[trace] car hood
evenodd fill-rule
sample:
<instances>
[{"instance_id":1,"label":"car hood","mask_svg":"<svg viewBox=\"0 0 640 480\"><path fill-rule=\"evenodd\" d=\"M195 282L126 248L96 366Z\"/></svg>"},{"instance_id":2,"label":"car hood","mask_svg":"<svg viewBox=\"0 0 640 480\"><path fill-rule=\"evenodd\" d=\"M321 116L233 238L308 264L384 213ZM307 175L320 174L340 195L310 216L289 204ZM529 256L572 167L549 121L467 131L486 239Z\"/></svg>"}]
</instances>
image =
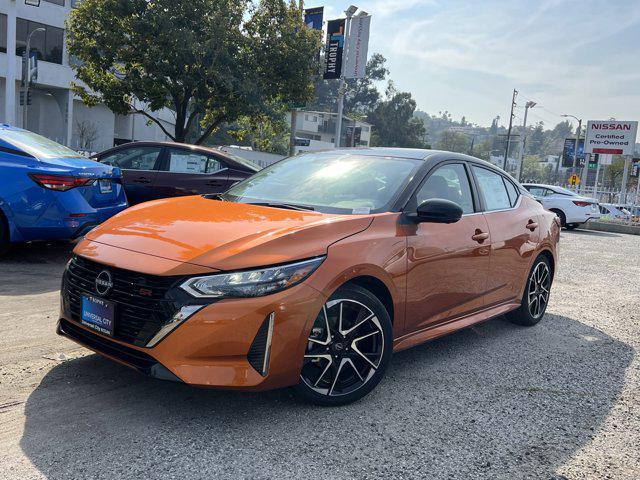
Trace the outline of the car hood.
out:
<instances>
[{"instance_id":1,"label":"car hood","mask_svg":"<svg viewBox=\"0 0 640 480\"><path fill-rule=\"evenodd\" d=\"M127 209L90 232L86 237L89 241L96 242L126 250L219 270L233 270L282 263L326 254L329 245L366 229L372 222L372 216L337 215L306 211L298 211L213 200L198 196L157 200Z\"/></svg>"}]
</instances>

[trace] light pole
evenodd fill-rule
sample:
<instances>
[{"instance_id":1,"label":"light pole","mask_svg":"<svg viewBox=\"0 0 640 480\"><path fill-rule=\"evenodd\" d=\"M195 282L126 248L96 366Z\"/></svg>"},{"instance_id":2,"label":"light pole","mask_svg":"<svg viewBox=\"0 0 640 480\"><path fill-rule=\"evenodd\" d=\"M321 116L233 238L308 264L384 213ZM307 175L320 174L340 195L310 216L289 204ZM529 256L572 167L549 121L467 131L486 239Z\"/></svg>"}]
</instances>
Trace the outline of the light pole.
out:
<instances>
[{"instance_id":1,"label":"light pole","mask_svg":"<svg viewBox=\"0 0 640 480\"><path fill-rule=\"evenodd\" d=\"M516 178L520 183L523 169L523 159L525 148L527 133L527 121L528 109L536 106L536 102L528 101L525 105L525 109L523 125L523 130L520 148L518 162L518 169Z\"/></svg>"},{"instance_id":2,"label":"light pole","mask_svg":"<svg viewBox=\"0 0 640 480\"><path fill-rule=\"evenodd\" d=\"M343 108L344 108L345 80L344 76L341 71L338 95L338 102L335 138L335 148L340 148L342 124ZM345 41L345 48L343 52L343 58L347 58L348 53L346 48L348 44L347 40L348 38L352 18L358 9L357 6L352 5L345 11L346 17L344 37Z\"/></svg>"},{"instance_id":3,"label":"light pole","mask_svg":"<svg viewBox=\"0 0 640 480\"><path fill-rule=\"evenodd\" d=\"M30 53L32 36L36 33L41 32L45 32L45 28L39 27L30 32L27 38L26 47L23 57L23 113L22 128L27 129L28 111L28 100L31 76L30 67Z\"/></svg>"},{"instance_id":4,"label":"light pole","mask_svg":"<svg viewBox=\"0 0 640 480\"><path fill-rule=\"evenodd\" d=\"M571 170L572 175L576 173L577 159L577 153L579 146L579 142L581 131L582 120L577 117L573 115L564 114L562 117L569 117L574 119L578 121L578 125L576 137L576 143L574 149L572 172Z\"/></svg>"}]
</instances>

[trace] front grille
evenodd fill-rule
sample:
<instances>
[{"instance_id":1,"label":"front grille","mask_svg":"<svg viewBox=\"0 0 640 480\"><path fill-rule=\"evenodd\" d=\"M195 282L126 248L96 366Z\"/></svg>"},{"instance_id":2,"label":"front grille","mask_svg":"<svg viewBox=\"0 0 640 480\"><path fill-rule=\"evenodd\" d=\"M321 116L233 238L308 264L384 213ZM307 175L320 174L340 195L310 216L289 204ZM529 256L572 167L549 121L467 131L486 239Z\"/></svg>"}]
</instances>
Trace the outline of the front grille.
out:
<instances>
[{"instance_id":1,"label":"front grille","mask_svg":"<svg viewBox=\"0 0 640 480\"><path fill-rule=\"evenodd\" d=\"M179 277L165 277L148 275L127 270L109 267L74 255L65 273L63 283L63 307L74 321L81 323L82 295L101 296L96 293L95 282L96 278L104 269L110 272L114 286L105 298L115 304L114 338L118 340L138 346L145 346L180 307L168 294L171 287L175 284Z\"/></svg>"}]
</instances>

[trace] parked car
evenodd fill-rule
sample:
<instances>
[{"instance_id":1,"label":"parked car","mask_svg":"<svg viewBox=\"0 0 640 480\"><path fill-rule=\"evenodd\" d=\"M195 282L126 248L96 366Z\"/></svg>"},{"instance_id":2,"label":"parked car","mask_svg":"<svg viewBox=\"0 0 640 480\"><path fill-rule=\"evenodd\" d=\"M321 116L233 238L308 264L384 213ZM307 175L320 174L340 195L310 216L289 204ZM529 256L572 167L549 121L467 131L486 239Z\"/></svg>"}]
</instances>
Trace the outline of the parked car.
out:
<instances>
[{"instance_id":1,"label":"parked car","mask_svg":"<svg viewBox=\"0 0 640 480\"><path fill-rule=\"evenodd\" d=\"M163 142L131 142L102 152L92 157L99 162L122 169L126 194L131 205L155 199L187 195L218 193L224 192L233 184L250 176L261 168L249 161L216 149L177 143Z\"/></svg>"},{"instance_id":2,"label":"parked car","mask_svg":"<svg viewBox=\"0 0 640 480\"><path fill-rule=\"evenodd\" d=\"M631 217L631 213L622 206L618 205L602 203L603 204L599 204L599 207L602 218L608 219L621 220L627 220Z\"/></svg>"},{"instance_id":3,"label":"parked car","mask_svg":"<svg viewBox=\"0 0 640 480\"><path fill-rule=\"evenodd\" d=\"M324 405L344 404L365 396L382 378L393 353L504 313L513 323L532 326L544 316L554 275L561 222L500 169L482 160L460 154L422 150L388 149L353 149L303 154L280 161L235 186L221 196L195 196L158 201L134 207L92 231L76 249L64 275L58 333L108 357L157 378L210 387L256 390L293 386L303 398Z\"/></svg>"},{"instance_id":4,"label":"parked car","mask_svg":"<svg viewBox=\"0 0 640 480\"><path fill-rule=\"evenodd\" d=\"M0 251L6 250L11 243L40 240L74 239L81 236L94 227L127 207L127 200L121 184L122 179L120 169L107 166L85 158L72 150L35 133L5 125L0 125Z\"/></svg>"},{"instance_id":5,"label":"parked car","mask_svg":"<svg viewBox=\"0 0 640 480\"><path fill-rule=\"evenodd\" d=\"M522 186L538 199L546 209L557 214L561 221L563 227L571 230L576 228L590 220L599 219L601 215L597 200L593 198L584 197L576 193L561 187L549 185L527 183Z\"/></svg>"}]
</instances>

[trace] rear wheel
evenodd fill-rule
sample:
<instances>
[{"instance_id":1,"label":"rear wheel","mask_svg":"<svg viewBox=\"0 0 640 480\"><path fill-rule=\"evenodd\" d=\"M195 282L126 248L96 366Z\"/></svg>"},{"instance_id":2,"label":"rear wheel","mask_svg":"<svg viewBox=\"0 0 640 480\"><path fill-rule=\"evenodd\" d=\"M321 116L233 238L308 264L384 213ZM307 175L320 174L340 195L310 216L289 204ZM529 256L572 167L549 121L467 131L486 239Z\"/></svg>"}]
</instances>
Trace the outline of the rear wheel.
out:
<instances>
[{"instance_id":1,"label":"rear wheel","mask_svg":"<svg viewBox=\"0 0 640 480\"><path fill-rule=\"evenodd\" d=\"M529 275L520 307L506 315L508 320L519 325L532 326L538 323L545 314L548 303L552 280L551 266L549 260L545 255L541 255L536 259Z\"/></svg>"},{"instance_id":2,"label":"rear wheel","mask_svg":"<svg viewBox=\"0 0 640 480\"><path fill-rule=\"evenodd\" d=\"M557 215L561 222L561 226L564 228L568 228L566 220L566 215L560 210L554 209L550 210L555 213Z\"/></svg>"},{"instance_id":3,"label":"rear wheel","mask_svg":"<svg viewBox=\"0 0 640 480\"><path fill-rule=\"evenodd\" d=\"M337 290L325 304L316 319L309 336L302 367L300 382L295 388L296 394L308 401L322 405L343 405L358 400L370 392L382 379L392 354L392 329L390 316L381 301L366 289L355 285L347 285Z\"/></svg>"}]
</instances>

